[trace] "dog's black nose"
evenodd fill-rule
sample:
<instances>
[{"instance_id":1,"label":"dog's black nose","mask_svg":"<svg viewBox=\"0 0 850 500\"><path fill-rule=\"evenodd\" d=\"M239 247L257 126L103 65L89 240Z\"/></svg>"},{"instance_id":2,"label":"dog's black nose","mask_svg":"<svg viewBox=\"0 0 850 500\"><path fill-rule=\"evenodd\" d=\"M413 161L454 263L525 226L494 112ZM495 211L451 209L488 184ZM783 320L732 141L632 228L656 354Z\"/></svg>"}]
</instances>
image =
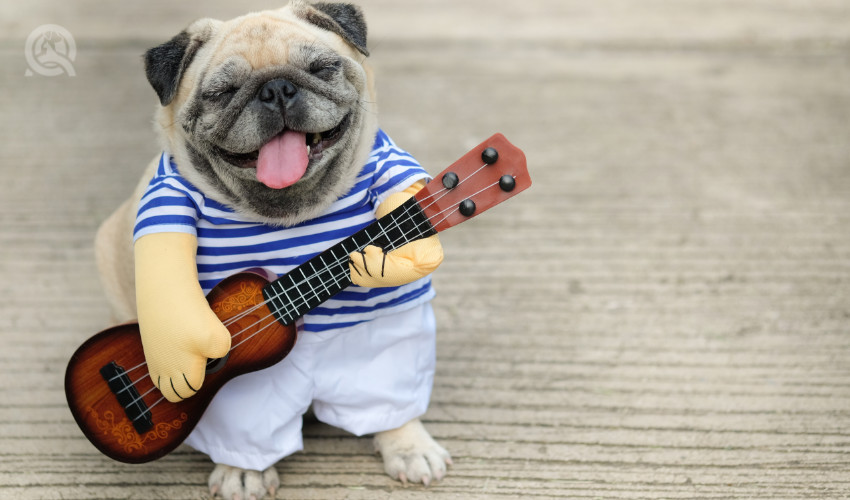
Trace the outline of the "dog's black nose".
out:
<instances>
[{"instance_id":1,"label":"dog's black nose","mask_svg":"<svg viewBox=\"0 0 850 500\"><path fill-rule=\"evenodd\" d=\"M267 105L278 107L282 107L288 102L293 100L298 94L298 88L293 84L287 80L283 79L275 79L264 84L258 95L259 100Z\"/></svg>"}]
</instances>

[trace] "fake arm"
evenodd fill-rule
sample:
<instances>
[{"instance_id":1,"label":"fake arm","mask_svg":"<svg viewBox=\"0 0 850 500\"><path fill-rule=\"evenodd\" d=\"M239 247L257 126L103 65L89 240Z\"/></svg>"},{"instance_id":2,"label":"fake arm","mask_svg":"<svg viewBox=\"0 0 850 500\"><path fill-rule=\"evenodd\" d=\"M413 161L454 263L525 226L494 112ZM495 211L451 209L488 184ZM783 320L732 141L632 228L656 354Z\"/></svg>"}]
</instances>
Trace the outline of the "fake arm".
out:
<instances>
[{"instance_id":1,"label":"fake arm","mask_svg":"<svg viewBox=\"0 0 850 500\"><path fill-rule=\"evenodd\" d=\"M230 350L230 334L210 308L199 284L196 264L197 240L193 235L181 233L154 233L139 238L134 246L138 316L145 356L152 381L169 401L176 402L191 396L200 388L204 380L207 358L221 358Z\"/></svg>"},{"instance_id":2,"label":"fake arm","mask_svg":"<svg viewBox=\"0 0 850 500\"><path fill-rule=\"evenodd\" d=\"M349 265L352 282L357 285L365 287L381 287L398 286L412 282L433 272L443 260L443 251L438 236L435 234L429 237L408 243L385 254L381 248L371 245L364 248L363 252L352 252ZM389 213L413 196L425 185L423 181L419 181L404 191L389 196L376 210L376 217L380 218Z\"/></svg>"}]
</instances>

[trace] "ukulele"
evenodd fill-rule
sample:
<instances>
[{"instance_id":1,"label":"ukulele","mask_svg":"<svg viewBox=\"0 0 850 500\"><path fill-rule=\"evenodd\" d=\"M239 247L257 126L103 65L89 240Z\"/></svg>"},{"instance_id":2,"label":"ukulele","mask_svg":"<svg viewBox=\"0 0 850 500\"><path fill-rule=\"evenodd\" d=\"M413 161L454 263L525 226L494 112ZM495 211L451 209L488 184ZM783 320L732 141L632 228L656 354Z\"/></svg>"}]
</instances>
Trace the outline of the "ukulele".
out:
<instances>
[{"instance_id":1,"label":"ukulele","mask_svg":"<svg viewBox=\"0 0 850 500\"><path fill-rule=\"evenodd\" d=\"M66 398L73 416L86 438L99 450L110 458L127 463L145 463L164 456L181 444L193 429L216 393L226 382L239 375L269 367L283 359L293 347L297 336L295 320L350 285L349 254L372 244L388 251L458 224L521 192L531 185L524 154L500 134L495 134L451 165L410 199L395 210L281 277L263 269L250 269L224 279L206 295L211 308L232 335L231 350L224 358L207 360L205 383L193 397L174 404L164 399L151 381L146 366L138 323L121 324L100 332L82 344L71 357L65 375Z\"/></svg>"}]
</instances>

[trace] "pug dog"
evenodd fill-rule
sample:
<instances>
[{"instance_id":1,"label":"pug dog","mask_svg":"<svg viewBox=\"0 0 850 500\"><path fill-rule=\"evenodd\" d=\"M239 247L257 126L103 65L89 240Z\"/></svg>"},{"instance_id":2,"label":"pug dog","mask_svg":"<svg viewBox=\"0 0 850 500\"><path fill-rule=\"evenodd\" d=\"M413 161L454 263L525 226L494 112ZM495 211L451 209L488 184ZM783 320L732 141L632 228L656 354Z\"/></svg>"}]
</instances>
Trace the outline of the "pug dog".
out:
<instances>
[{"instance_id":1,"label":"pug dog","mask_svg":"<svg viewBox=\"0 0 850 500\"><path fill-rule=\"evenodd\" d=\"M138 318L151 379L170 402L188 398L203 384L205 360L224 356L231 346L230 334L210 310L203 295L220 280L243 269L260 266L281 275L402 203L427 181L427 173L378 127L374 76L367 62L366 25L361 10L352 4L293 1L282 9L253 13L227 21L201 19L145 55L145 74L160 100L154 123L164 152L149 164L132 196L101 225L94 242L99 270L116 321ZM372 434L388 475L403 482L428 483L442 479L451 460L447 451L434 441L418 419L427 407L433 380L435 341L429 274L443 258L436 235L389 251L368 247L349 261L353 285L298 321L299 338L289 356L273 367L235 378L221 389L186 442L217 463L209 478L210 493L228 498L260 498L280 487L274 463L301 448L301 417L310 407L318 419L358 435ZM395 281L384 282L384 267L393 271Z\"/></svg>"}]
</instances>

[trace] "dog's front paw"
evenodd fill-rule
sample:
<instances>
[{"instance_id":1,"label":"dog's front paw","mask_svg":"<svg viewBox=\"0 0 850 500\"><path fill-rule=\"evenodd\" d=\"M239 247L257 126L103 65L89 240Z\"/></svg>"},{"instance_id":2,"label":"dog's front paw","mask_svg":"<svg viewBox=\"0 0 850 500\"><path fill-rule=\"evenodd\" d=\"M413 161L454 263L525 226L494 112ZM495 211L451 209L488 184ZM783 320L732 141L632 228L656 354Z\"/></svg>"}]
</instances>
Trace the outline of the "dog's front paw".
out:
<instances>
[{"instance_id":1,"label":"dog's front paw","mask_svg":"<svg viewBox=\"0 0 850 500\"><path fill-rule=\"evenodd\" d=\"M440 480L446 475L447 465L452 465L450 454L431 437L417 418L397 429L381 432L375 435L374 441L376 449L382 456L384 461L384 470L389 476L400 481L405 484L409 481L416 483L420 482L427 486L434 480Z\"/></svg>"},{"instance_id":2,"label":"dog's front paw","mask_svg":"<svg viewBox=\"0 0 850 500\"><path fill-rule=\"evenodd\" d=\"M221 464L216 464L215 468L210 475L208 482L211 494L214 498L218 494L226 500L259 500L269 493L271 498L275 498L275 493L280 484L278 475L274 465L263 471L248 470Z\"/></svg>"}]
</instances>

